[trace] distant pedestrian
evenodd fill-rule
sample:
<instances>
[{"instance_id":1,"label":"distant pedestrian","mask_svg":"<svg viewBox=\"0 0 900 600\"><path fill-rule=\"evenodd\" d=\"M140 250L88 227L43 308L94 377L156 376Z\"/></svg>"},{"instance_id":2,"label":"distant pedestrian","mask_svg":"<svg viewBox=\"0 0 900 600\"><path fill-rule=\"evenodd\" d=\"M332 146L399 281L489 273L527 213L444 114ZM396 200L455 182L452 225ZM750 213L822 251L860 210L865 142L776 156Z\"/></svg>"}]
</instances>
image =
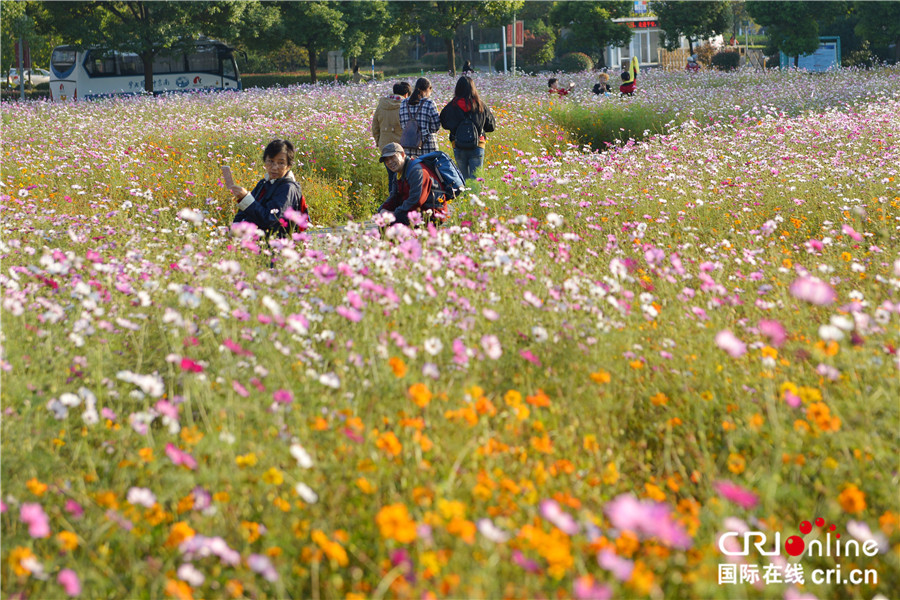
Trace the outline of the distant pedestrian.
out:
<instances>
[{"instance_id":1,"label":"distant pedestrian","mask_svg":"<svg viewBox=\"0 0 900 600\"><path fill-rule=\"evenodd\" d=\"M465 179L469 180L483 164L486 141L485 132L494 132L495 126L494 117L490 109L482 100L471 77L463 76L458 79L454 93L454 97L443 109L440 114L441 126L450 132L449 138L454 150L454 158Z\"/></svg>"},{"instance_id":2,"label":"distant pedestrian","mask_svg":"<svg viewBox=\"0 0 900 600\"><path fill-rule=\"evenodd\" d=\"M471 64L469 60L465 60L462 70L462 75L466 76L470 76L474 73L474 69Z\"/></svg>"},{"instance_id":3,"label":"distant pedestrian","mask_svg":"<svg viewBox=\"0 0 900 600\"><path fill-rule=\"evenodd\" d=\"M418 129L418 135L414 135L415 142L400 141L407 157L414 158L438 150L438 144L436 134L440 128L440 116L433 102L429 97L432 92L431 82L425 77L418 79L410 97L403 100L399 112L399 118L402 129L400 138L404 138L407 129ZM415 122L408 126L411 121Z\"/></svg>"},{"instance_id":4,"label":"distant pedestrian","mask_svg":"<svg viewBox=\"0 0 900 600\"><path fill-rule=\"evenodd\" d=\"M404 99L409 97L412 89L408 82L398 82L393 85L392 93L380 99L372 119L371 130L377 148L382 148L391 143L399 143L402 129L399 117L399 110ZM387 168L389 192L393 192L396 179L396 173Z\"/></svg>"},{"instance_id":5,"label":"distant pedestrian","mask_svg":"<svg viewBox=\"0 0 900 600\"><path fill-rule=\"evenodd\" d=\"M636 89L636 80L639 73L639 62L637 56L633 56L626 70L623 71L621 75L622 83L619 89L621 94L630 96L633 95Z\"/></svg>"},{"instance_id":6,"label":"distant pedestrian","mask_svg":"<svg viewBox=\"0 0 900 600\"><path fill-rule=\"evenodd\" d=\"M549 93L554 94L561 96L566 96L572 90L574 86L574 82L570 82L569 87L567 88L560 87L557 78L549 78L548 83Z\"/></svg>"},{"instance_id":7,"label":"distant pedestrian","mask_svg":"<svg viewBox=\"0 0 900 600\"><path fill-rule=\"evenodd\" d=\"M599 77L599 82L595 84L592 90L594 94L598 95L602 94L609 97L610 93L612 89L608 82L609 82L609 75L606 73L600 73L598 77Z\"/></svg>"}]
</instances>

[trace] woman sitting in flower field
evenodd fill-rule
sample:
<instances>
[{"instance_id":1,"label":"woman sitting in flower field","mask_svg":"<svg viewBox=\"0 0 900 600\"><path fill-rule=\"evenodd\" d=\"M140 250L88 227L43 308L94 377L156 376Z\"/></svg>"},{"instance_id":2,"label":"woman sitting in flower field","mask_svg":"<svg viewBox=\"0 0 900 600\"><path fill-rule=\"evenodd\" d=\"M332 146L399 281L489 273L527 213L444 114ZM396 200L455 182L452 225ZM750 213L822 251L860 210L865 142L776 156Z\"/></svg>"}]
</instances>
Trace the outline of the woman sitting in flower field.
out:
<instances>
[{"instance_id":1,"label":"woman sitting in flower field","mask_svg":"<svg viewBox=\"0 0 900 600\"><path fill-rule=\"evenodd\" d=\"M307 206L301 187L290 170L294 155L294 147L288 140L275 139L267 145L263 154L266 175L251 192L236 184L229 188L238 203L238 212L234 219L234 223L252 223L265 232L267 236L273 233L280 237L284 236L295 230L306 230L309 220Z\"/></svg>"}]
</instances>

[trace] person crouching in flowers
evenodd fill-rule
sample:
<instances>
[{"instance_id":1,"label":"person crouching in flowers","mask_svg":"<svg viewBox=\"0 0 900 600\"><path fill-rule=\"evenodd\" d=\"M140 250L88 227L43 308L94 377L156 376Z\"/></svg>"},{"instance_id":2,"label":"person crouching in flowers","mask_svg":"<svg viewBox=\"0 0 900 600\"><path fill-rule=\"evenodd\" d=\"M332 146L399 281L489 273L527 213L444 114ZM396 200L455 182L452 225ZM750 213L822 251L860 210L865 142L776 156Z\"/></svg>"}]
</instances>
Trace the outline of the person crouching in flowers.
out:
<instances>
[{"instance_id":1,"label":"person crouching in flowers","mask_svg":"<svg viewBox=\"0 0 900 600\"><path fill-rule=\"evenodd\" d=\"M277 139L268 144L263 153L265 177L249 192L237 183L229 188L237 203L238 211L234 218L234 223L253 223L268 236L273 235L283 237L296 230L302 231L307 228L309 221L307 206L301 187L290 170L294 156L294 148L290 141Z\"/></svg>"},{"instance_id":2,"label":"person crouching in flowers","mask_svg":"<svg viewBox=\"0 0 900 600\"><path fill-rule=\"evenodd\" d=\"M639 64L637 56L633 56L627 69L621 73L621 77L622 83L619 89L621 94L631 96L634 94L636 87L636 80L639 73Z\"/></svg>"}]
</instances>

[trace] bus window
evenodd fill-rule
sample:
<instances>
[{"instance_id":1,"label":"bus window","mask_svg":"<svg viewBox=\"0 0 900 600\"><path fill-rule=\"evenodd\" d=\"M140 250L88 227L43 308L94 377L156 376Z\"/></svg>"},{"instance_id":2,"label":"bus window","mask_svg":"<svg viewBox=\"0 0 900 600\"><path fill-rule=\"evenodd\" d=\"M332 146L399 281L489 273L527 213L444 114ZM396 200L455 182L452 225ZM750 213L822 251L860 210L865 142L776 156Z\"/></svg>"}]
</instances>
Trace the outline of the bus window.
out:
<instances>
[{"instance_id":1,"label":"bus window","mask_svg":"<svg viewBox=\"0 0 900 600\"><path fill-rule=\"evenodd\" d=\"M85 69L90 77L107 77L116 75L116 63L115 56L105 56L101 54L89 53L85 61Z\"/></svg>"},{"instance_id":2,"label":"bus window","mask_svg":"<svg viewBox=\"0 0 900 600\"><path fill-rule=\"evenodd\" d=\"M76 58L76 50L65 48L57 48L53 50L51 57L51 67L62 74L70 70L74 66Z\"/></svg>"},{"instance_id":3,"label":"bus window","mask_svg":"<svg viewBox=\"0 0 900 600\"><path fill-rule=\"evenodd\" d=\"M217 55L215 50L203 52L197 52L187 55L188 63L188 71L193 72L203 72L215 74L219 74Z\"/></svg>"},{"instance_id":4,"label":"bus window","mask_svg":"<svg viewBox=\"0 0 900 600\"><path fill-rule=\"evenodd\" d=\"M159 54L154 58L153 67L153 73L158 74L179 73L184 72L184 58L182 54Z\"/></svg>"},{"instance_id":5,"label":"bus window","mask_svg":"<svg viewBox=\"0 0 900 600\"><path fill-rule=\"evenodd\" d=\"M132 54L118 54L120 74L124 76L131 76L144 75L144 68L142 59L138 55Z\"/></svg>"},{"instance_id":6,"label":"bus window","mask_svg":"<svg viewBox=\"0 0 900 600\"><path fill-rule=\"evenodd\" d=\"M237 79L237 74L235 64L233 58L229 57L226 57L222 59L223 76L227 78L233 79Z\"/></svg>"}]
</instances>

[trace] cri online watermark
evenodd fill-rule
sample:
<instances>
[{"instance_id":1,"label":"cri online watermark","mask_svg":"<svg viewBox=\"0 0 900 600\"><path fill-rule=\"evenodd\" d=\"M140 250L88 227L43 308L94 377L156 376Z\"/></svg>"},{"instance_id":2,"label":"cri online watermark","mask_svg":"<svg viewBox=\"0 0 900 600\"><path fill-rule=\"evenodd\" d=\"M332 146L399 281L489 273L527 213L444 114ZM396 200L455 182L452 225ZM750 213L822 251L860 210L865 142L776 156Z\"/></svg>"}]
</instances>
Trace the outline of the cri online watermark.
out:
<instances>
[{"instance_id":1,"label":"cri online watermark","mask_svg":"<svg viewBox=\"0 0 900 600\"><path fill-rule=\"evenodd\" d=\"M826 527L824 539L814 539L807 541L797 535L791 535L782 544L780 531L769 534L759 531L729 531L720 535L717 545L722 554L729 557L747 557L753 549L759 556L782 557L784 553L791 557L810 558L826 557L833 558L848 558L873 557L879 553L879 543L872 539L861 541L853 539L841 540L841 534L835 532L836 525ZM783 559L759 567L754 564L718 564L718 584L805 584L806 576L803 565L798 562L788 563ZM810 571L810 580L815 584L826 584L877 585L878 575L876 569L852 569L845 573L838 565L830 569L817 568ZM806 536L813 531L813 523L804 520L798 528ZM821 528L825 526L824 518L816 518L815 525ZM738 558L735 562L744 563L744 559Z\"/></svg>"}]
</instances>

